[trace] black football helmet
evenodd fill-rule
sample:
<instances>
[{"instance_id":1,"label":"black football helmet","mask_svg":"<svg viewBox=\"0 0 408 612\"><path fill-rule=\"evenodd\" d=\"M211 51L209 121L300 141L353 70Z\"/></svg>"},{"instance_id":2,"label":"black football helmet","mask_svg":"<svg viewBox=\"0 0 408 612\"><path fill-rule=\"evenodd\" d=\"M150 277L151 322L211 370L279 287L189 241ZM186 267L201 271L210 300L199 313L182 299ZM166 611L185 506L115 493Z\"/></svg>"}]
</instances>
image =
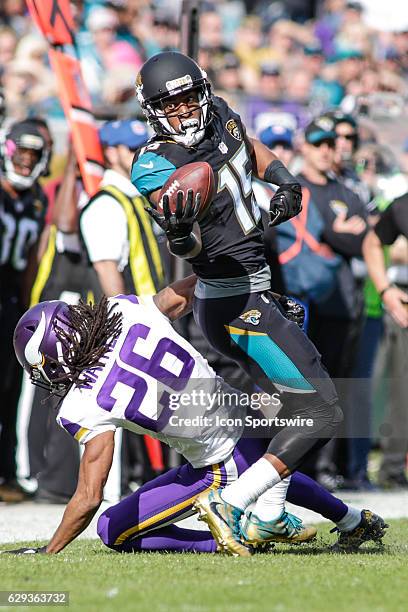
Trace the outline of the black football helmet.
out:
<instances>
[{"instance_id":1,"label":"black football helmet","mask_svg":"<svg viewBox=\"0 0 408 612\"><path fill-rule=\"evenodd\" d=\"M157 54L144 63L136 79L136 93L144 113L157 135L170 137L175 141L186 146L193 146L202 140L206 128L212 119L212 100L211 87L204 70L200 68L196 62L187 56L178 52L170 51ZM188 118L181 124L179 132L172 128L168 120L173 114L164 111L164 103L172 97L191 90L197 91L200 110L200 119ZM180 117L180 113L176 113Z\"/></svg>"},{"instance_id":2,"label":"black football helmet","mask_svg":"<svg viewBox=\"0 0 408 612\"><path fill-rule=\"evenodd\" d=\"M27 121L21 121L12 125L9 129L6 134L3 134L0 144L0 168L9 182L14 186L17 191L22 191L31 188L42 174L47 165L49 157L49 153L43 136L36 126ZM16 172L15 165L16 156L18 157L20 148L35 150L38 154L38 160L28 176L24 176Z\"/></svg>"}]
</instances>

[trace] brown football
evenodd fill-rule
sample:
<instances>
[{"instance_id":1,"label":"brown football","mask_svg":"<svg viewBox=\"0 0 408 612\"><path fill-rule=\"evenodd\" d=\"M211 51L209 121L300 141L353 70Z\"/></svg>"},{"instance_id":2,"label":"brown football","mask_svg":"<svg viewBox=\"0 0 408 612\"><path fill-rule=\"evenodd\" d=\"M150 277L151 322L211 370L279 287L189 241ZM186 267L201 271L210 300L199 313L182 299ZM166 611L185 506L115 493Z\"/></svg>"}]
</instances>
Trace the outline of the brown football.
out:
<instances>
[{"instance_id":1,"label":"brown football","mask_svg":"<svg viewBox=\"0 0 408 612\"><path fill-rule=\"evenodd\" d=\"M176 205L177 192L181 190L184 194L184 203L189 189L193 189L194 195L199 192L201 195L200 211L197 220L201 220L205 215L214 196L215 186L214 174L210 165L206 162L195 162L187 164L178 169L171 175L162 188L160 193L158 205L158 210L162 212L162 199L164 195L169 195L169 200L170 210L175 213Z\"/></svg>"}]
</instances>

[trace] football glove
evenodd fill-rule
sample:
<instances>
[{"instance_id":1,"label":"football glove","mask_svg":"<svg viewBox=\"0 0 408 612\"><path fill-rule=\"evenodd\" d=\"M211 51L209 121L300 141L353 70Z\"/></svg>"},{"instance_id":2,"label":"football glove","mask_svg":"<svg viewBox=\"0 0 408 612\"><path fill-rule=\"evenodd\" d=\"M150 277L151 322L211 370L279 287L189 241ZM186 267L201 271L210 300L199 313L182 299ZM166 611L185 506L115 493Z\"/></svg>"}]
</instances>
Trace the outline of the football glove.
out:
<instances>
[{"instance_id":1,"label":"football glove","mask_svg":"<svg viewBox=\"0 0 408 612\"><path fill-rule=\"evenodd\" d=\"M305 309L302 304L301 304L295 300L284 295L277 294L272 292L272 294L275 299L279 304L284 315L287 319L295 323L302 329L304 325L305 319Z\"/></svg>"},{"instance_id":2,"label":"football glove","mask_svg":"<svg viewBox=\"0 0 408 612\"><path fill-rule=\"evenodd\" d=\"M46 553L46 546L42 546L44 547L32 548L27 548L25 547L13 550L10 550L2 551L3 554L17 554L15 555L24 554L42 554Z\"/></svg>"},{"instance_id":3,"label":"football glove","mask_svg":"<svg viewBox=\"0 0 408 612\"><path fill-rule=\"evenodd\" d=\"M192 232L194 223L200 210L201 196L199 192L194 196L193 190L189 189L187 192L186 202L183 208L184 195L182 191L177 191L176 202L176 209L174 213L170 212L169 195L164 195L162 201L163 209L162 213L152 207L145 208L148 213L158 224L163 230L169 240L184 238L188 237Z\"/></svg>"},{"instance_id":4,"label":"football glove","mask_svg":"<svg viewBox=\"0 0 408 612\"><path fill-rule=\"evenodd\" d=\"M297 183L292 183L290 184L282 184L278 189L270 201L270 216L269 227L276 226L292 218L300 213L302 209L302 194L301 185Z\"/></svg>"}]
</instances>

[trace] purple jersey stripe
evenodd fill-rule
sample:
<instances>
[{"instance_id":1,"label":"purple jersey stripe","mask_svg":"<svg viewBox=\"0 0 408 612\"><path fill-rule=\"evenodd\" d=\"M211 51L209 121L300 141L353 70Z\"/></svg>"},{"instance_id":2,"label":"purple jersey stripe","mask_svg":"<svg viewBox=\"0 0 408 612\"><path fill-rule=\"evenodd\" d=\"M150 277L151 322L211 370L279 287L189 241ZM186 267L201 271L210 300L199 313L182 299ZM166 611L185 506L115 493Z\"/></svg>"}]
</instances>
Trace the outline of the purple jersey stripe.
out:
<instances>
[{"instance_id":1,"label":"purple jersey stripe","mask_svg":"<svg viewBox=\"0 0 408 612\"><path fill-rule=\"evenodd\" d=\"M60 421L61 421L62 426L66 429L69 434L74 437L77 432L81 429L81 426L75 423L71 422L67 419L61 417Z\"/></svg>"},{"instance_id":2,"label":"purple jersey stripe","mask_svg":"<svg viewBox=\"0 0 408 612\"><path fill-rule=\"evenodd\" d=\"M116 296L115 295L115 299L120 299L127 300L135 304L139 304L138 298L134 295L126 295L120 294Z\"/></svg>"}]
</instances>

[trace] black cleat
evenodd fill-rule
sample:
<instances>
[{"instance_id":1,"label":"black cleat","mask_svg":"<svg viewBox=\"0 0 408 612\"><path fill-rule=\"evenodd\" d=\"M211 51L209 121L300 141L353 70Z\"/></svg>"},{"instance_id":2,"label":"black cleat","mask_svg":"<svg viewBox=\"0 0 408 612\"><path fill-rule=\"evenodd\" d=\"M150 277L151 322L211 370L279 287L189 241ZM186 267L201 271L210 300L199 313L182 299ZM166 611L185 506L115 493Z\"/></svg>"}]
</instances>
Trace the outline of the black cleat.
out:
<instances>
[{"instance_id":1,"label":"black cleat","mask_svg":"<svg viewBox=\"0 0 408 612\"><path fill-rule=\"evenodd\" d=\"M345 532L340 530L338 541L329 549L333 552L340 552L349 553L356 552L363 543L367 541L373 541L382 544L382 539L385 534L385 529L389 527L381 517L368 510L362 510L360 523L352 530ZM334 528L331 532L338 531L338 528Z\"/></svg>"}]
</instances>

